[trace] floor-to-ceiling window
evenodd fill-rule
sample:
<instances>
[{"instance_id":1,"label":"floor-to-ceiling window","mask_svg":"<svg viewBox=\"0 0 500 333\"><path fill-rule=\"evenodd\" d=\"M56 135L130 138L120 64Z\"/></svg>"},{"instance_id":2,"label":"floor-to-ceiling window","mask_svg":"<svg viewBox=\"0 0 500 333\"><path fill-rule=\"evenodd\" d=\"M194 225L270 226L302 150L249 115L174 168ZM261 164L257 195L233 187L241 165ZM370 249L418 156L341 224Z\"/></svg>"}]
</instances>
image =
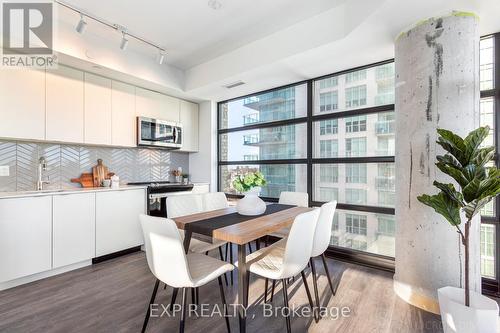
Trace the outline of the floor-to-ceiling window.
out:
<instances>
[{"instance_id":1,"label":"floor-to-ceiling window","mask_svg":"<svg viewBox=\"0 0 500 333\"><path fill-rule=\"evenodd\" d=\"M223 102L218 103L219 167L219 189L231 195L239 195L231 184L236 175L252 171L262 171L269 183L263 188L261 196L275 201L282 191L309 192L311 205L318 206L330 200L338 200L338 212L335 217L331 241L332 251L336 249L391 260L394 255L394 137L394 64L392 60L336 74Z\"/></svg>"},{"instance_id":2,"label":"floor-to-ceiling window","mask_svg":"<svg viewBox=\"0 0 500 333\"><path fill-rule=\"evenodd\" d=\"M497 131L499 119L497 116L500 110L500 34L496 34L490 36L482 37L480 44L480 88L481 92L480 111L480 115L481 125L488 125L492 129L489 136L486 140L485 145L495 145L497 154L494 162L498 167L499 159L499 151L498 138L499 132ZM483 276L483 290L494 293L498 293L499 289L499 284L500 270L499 259L500 259L498 246L500 238L498 227L500 223L500 216L497 207L500 207L500 197L496 200L483 208L482 215L481 236L480 240L481 254L481 272Z\"/></svg>"},{"instance_id":3,"label":"floor-to-ceiling window","mask_svg":"<svg viewBox=\"0 0 500 333\"><path fill-rule=\"evenodd\" d=\"M394 211L395 190L394 181L394 145L395 141L394 124L394 62L387 62L379 65L321 78L313 81L312 151L312 199L315 206L332 199L338 200L337 221L331 243L335 247L356 250L390 257L394 257L394 232L395 228ZM335 108L323 108L322 95L333 94L336 98ZM329 131L330 124L335 124L335 131ZM337 177L326 177L333 174ZM326 84L332 82L336 84Z\"/></svg>"},{"instance_id":4,"label":"floor-to-ceiling window","mask_svg":"<svg viewBox=\"0 0 500 333\"><path fill-rule=\"evenodd\" d=\"M251 171L259 171L263 173L269 184L262 189L261 196L269 198L278 198L282 191L307 191L307 120L307 84L299 84L247 97L219 103L219 185L221 190L230 194L238 194L231 184L235 176ZM327 103L333 103L330 97Z\"/></svg>"}]
</instances>

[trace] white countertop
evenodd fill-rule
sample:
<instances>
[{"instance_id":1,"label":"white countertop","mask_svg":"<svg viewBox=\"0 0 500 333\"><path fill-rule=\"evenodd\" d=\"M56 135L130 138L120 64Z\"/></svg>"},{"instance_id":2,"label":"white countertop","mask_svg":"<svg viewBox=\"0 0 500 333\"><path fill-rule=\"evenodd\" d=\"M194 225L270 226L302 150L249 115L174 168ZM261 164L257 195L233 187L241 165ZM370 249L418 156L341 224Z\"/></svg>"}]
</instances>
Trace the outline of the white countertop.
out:
<instances>
[{"instance_id":1,"label":"white countertop","mask_svg":"<svg viewBox=\"0 0 500 333\"><path fill-rule=\"evenodd\" d=\"M86 188L71 188L54 190L30 191L8 192L0 192L0 199L11 198L26 197L45 196L58 195L71 194L82 193L97 192L118 191L138 189L144 189L148 187L144 185L120 185L120 187L116 189L102 187Z\"/></svg>"}]
</instances>

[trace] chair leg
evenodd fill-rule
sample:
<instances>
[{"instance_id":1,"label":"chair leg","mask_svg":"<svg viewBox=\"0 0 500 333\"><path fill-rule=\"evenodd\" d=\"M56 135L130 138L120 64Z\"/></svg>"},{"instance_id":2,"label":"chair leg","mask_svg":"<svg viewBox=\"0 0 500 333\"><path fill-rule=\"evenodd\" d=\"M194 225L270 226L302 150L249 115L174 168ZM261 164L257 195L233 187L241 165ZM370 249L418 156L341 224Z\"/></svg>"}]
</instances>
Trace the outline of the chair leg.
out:
<instances>
[{"instance_id":1,"label":"chair leg","mask_svg":"<svg viewBox=\"0 0 500 333\"><path fill-rule=\"evenodd\" d=\"M253 252L251 243L249 241L248 245L248 249L250 254Z\"/></svg>"},{"instance_id":2,"label":"chair leg","mask_svg":"<svg viewBox=\"0 0 500 333\"><path fill-rule=\"evenodd\" d=\"M149 302L148 307L143 325L142 330L141 332L144 333L146 330L147 325L150 317L151 307L152 304L154 303L157 292L159 286L160 280L158 279L156 279L152 295Z\"/></svg>"},{"instance_id":3,"label":"chair leg","mask_svg":"<svg viewBox=\"0 0 500 333\"><path fill-rule=\"evenodd\" d=\"M282 287L284 302L284 307L287 308L287 315L285 316L286 320L287 333L290 333L291 331L291 326L289 312L289 305L287 287L287 283L288 285L287 279L282 279Z\"/></svg>"},{"instance_id":4,"label":"chair leg","mask_svg":"<svg viewBox=\"0 0 500 333\"><path fill-rule=\"evenodd\" d=\"M173 290L170 306L170 310L173 310L173 307L175 303L177 295L179 290L178 288L174 288Z\"/></svg>"},{"instance_id":5,"label":"chair leg","mask_svg":"<svg viewBox=\"0 0 500 333\"><path fill-rule=\"evenodd\" d=\"M260 248L260 238L256 240L256 250L259 250Z\"/></svg>"},{"instance_id":6,"label":"chair leg","mask_svg":"<svg viewBox=\"0 0 500 333\"><path fill-rule=\"evenodd\" d=\"M269 280L267 277L265 280L265 288L264 299L264 303L267 303L268 288L268 284Z\"/></svg>"},{"instance_id":7,"label":"chair leg","mask_svg":"<svg viewBox=\"0 0 500 333\"><path fill-rule=\"evenodd\" d=\"M330 288L332 292L333 296L335 296L336 292L333 286L330 273L329 272L328 266L326 260L324 252L321 257L322 257L322 259L324 267L328 281Z\"/></svg>"},{"instance_id":8,"label":"chair leg","mask_svg":"<svg viewBox=\"0 0 500 333\"><path fill-rule=\"evenodd\" d=\"M199 289L198 287L196 288L195 288L196 304L198 307L200 304Z\"/></svg>"},{"instance_id":9,"label":"chair leg","mask_svg":"<svg viewBox=\"0 0 500 333\"><path fill-rule=\"evenodd\" d=\"M318 322L320 318L319 317L319 313L318 313L320 306L319 302L319 298L317 282L317 276L314 261L312 257L310 260L311 270L311 271L313 278L313 285L316 302L316 312L318 315L316 320L316 315L315 318L316 322Z\"/></svg>"},{"instance_id":10,"label":"chair leg","mask_svg":"<svg viewBox=\"0 0 500 333\"><path fill-rule=\"evenodd\" d=\"M224 261L225 261L223 256L222 247L220 247L218 248L219 252L219 255L221 260ZM228 286L228 282L227 275L225 272L224 275L226 286Z\"/></svg>"},{"instance_id":11,"label":"chair leg","mask_svg":"<svg viewBox=\"0 0 500 333\"><path fill-rule=\"evenodd\" d=\"M229 257L228 258L229 243L226 243L225 248L225 257L224 261L228 262L227 261Z\"/></svg>"},{"instance_id":12,"label":"chair leg","mask_svg":"<svg viewBox=\"0 0 500 333\"><path fill-rule=\"evenodd\" d=\"M230 333L231 332L230 327L229 319L227 315L227 305L223 286L221 277L219 275L218 280L221 298L223 306L223 313L225 320L228 333Z\"/></svg>"},{"instance_id":13,"label":"chair leg","mask_svg":"<svg viewBox=\"0 0 500 333\"><path fill-rule=\"evenodd\" d=\"M301 275L304 285L306 292L308 298L309 304L312 310L314 311L314 307L312 297L310 291L304 271L303 272L302 270Z\"/></svg>"},{"instance_id":14,"label":"chair leg","mask_svg":"<svg viewBox=\"0 0 500 333\"><path fill-rule=\"evenodd\" d=\"M184 332L185 326L185 320L187 309L187 288L182 288L182 297L181 312L180 325L179 332L182 333Z\"/></svg>"},{"instance_id":15,"label":"chair leg","mask_svg":"<svg viewBox=\"0 0 500 333\"><path fill-rule=\"evenodd\" d=\"M191 290L191 304L196 304L195 288L190 288Z\"/></svg>"},{"instance_id":16,"label":"chair leg","mask_svg":"<svg viewBox=\"0 0 500 333\"><path fill-rule=\"evenodd\" d=\"M233 253L233 244L231 243L229 243L230 260L230 263L233 264L234 264ZM230 272L231 276L231 285L235 284L234 283L234 270Z\"/></svg>"},{"instance_id":17,"label":"chair leg","mask_svg":"<svg viewBox=\"0 0 500 333\"><path fill-rule=\"evenodd\" d=\"M249 285L251 272L249 271L247 271L246 278L246 304L248 304L249 294Z\"/></svg>"},{"instance_id":18,"label":"chair leg","mask_svg":"<svg viewBox=\"0 0 500 333\"><path fill-rule=\"evenodd\" d=\"M273 298L275 290L276 280L273 280L272 285L270 300L271 303L273 300Z\"/></svg>"}]
</instances>

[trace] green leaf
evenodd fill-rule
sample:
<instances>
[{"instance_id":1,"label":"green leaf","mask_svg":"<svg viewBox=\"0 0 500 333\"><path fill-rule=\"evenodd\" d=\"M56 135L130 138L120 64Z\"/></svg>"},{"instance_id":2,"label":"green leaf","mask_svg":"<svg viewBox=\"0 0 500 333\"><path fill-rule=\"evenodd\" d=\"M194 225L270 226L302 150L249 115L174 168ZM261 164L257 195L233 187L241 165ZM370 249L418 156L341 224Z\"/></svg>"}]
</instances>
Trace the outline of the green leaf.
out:
<instances>
[{"instance_id":1,"label":"green leaf","mask_svg":"<svg viewBox=\"0 0 500 333\"><path fill-rule=\"evenodd\" d=\"M465 145L466 149L466 154L469 161L473 159L475 154L481 144L488 135L490 130L489 125L484 127L480 127L475 130L471 131L463 141Z\"/></svg>"},{"instance_id":2,"label":"green leaf","mask_svg":"<svg viewBox=\"0 0 500 333\"><path fill-rule=\"evenodd\" d=\"M448 130L442 129L438 129L437 131L439 135L437 143L444 149L453 156L456 160L460 162L461 165L465 165L468 163L467 148L465 144L463 139L459 136Z\"/></svg>"},{"instance_id":3,"label":"green leaf","mask_svg":"<svg viewBox=\"0 0 500 333\"><path fill-rule=\"evenodd\" d=\"M446 194L449 198L453 200L459 207L463 207L465 203L463 201L463 197L461 193L457 191L456 190L453 184L446 184L435 181L432 184Z\"/></svg>"},{"instance_id":4,"label":"green leaf","mask_svg":"<svg viewBox=\"0 0 500 333\"><path fill-rule=\"evenodd\" d=\"M477 215L484 206L494 198L494 196L487 196L481 199L475 199L467 204L463 209L468 220L472 219L475 215Z\"/></svg>"},{"instance_id":5,"label":"green leaf","mask_svg":"<svg viewBox=\"0 0 500 333\"><path fill-rule=\"evenodd\" d=\"M455 158L451 155L449 154L447 154L443 156L441 155L436 156L436 159L440 162L444 164L446 164L450 166L458 169L462 169L463 167L461 163Z\"/></svg>"},{"instance_id":6,"label":"green leaf","mask_svg":"<svg viewBox=\"0 0 500 333\"><path fill-rule=\"evenodd\" d=\"M492 160L495 154L495 147L491 146L492 147L486 147L478 150L477 152L470 163L477 165L482 167Z\"/></svg>"},{"instance_id":7,"label":"green leaf","mask_svg":"<svg viewBox=\"0 0 500 333\"><path fill-rule=\"evenodd\" d=\"M442 172L448 175L454 179L462 188L466 186L467 185L469 181L465 175L464 176L462 168L457 168L449 164L441 162L437 162L436 165Z\"/></svg>"},{"instance_id":8,"label":"green leaf","mask_svg":"<svg viewBox=\"0 0 500 333\"><path fill-rule=\"evenodd\" d=\"M443 216L451 225L456 226L460 225L461 221L460 216L460 208L458 204L453 200L447 196L443 191L437 194L430 196L426 194L416 197L419 201L428 206L433 208L436 212Z\"/></svg>"}]
</instances>

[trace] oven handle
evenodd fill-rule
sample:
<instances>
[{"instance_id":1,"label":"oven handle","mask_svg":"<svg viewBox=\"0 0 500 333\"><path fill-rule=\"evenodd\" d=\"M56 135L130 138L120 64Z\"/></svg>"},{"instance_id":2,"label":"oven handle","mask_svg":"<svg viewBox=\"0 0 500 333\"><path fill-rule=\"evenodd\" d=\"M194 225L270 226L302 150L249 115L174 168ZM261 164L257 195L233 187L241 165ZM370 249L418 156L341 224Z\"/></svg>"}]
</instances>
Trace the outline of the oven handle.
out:
<instances>
[{"instance_id":1,"label":"oven handle","mask_svg":"<svg viewBox=\"0 0 500 333\"><path fill-rule=\"evenodd\" d=\"M149 194L149 199L165 198L169 196L177 195L190 194L193 192L189 191L179 191L177 192L171 192L161 193Z\"/></svg>"}]
</instances>

